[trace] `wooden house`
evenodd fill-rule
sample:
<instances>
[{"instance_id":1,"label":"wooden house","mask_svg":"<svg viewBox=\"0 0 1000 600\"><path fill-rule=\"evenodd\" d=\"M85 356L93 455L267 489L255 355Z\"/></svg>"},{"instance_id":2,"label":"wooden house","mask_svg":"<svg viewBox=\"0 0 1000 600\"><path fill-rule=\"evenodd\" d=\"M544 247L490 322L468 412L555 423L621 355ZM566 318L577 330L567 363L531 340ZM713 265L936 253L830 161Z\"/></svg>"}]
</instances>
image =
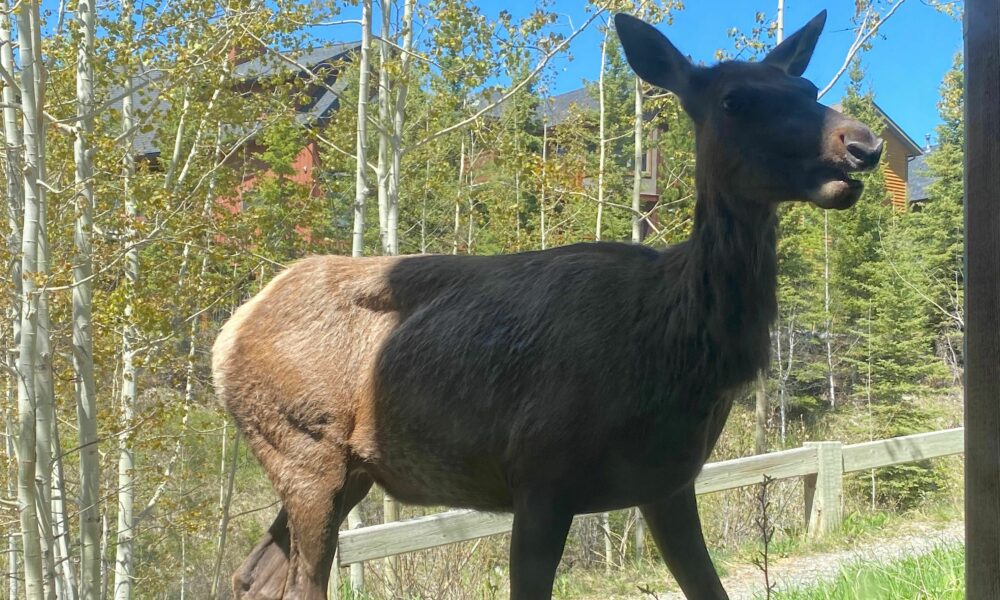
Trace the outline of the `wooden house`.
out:
<instances>
[{"instance_id":1,"label":"wooden house","mask_svg":"<svg viewBox=\"0 0 1000 600\"><path fill-rule=\"evenodd\" d=\"M295 106L297 120L305 126L321 125L329 120L339 107L339 97L347 84L345 79L339 78L340 67L361 45L356 42L328 45L292 56L294 64L266 51L232 55L234 76L238 81L234 90L242 94L266 94L275 79L298 79L306 82L302 101ZM259 178L266 174L266 166L257 158L264 147L254 139L246 144L245 151L230 159L230 166L240 172L242 180L238 186L238 197L219 201L233 212L242 210L242 194L254 187ZM319 166L319 153L315 142L308 141L292 162L296 172L290 179L308 188L314 197L322 194L314 173ZM169 152L172 139L165 139L157 127L138 132L134 141L135 154L156 169L161 162L161 157ZM170 83L162 75L148 74L149 83L144 90L136 94L137 112L155 115L164 112L169 107L157 90ZM255 124L249 121L241 127L252 128ZM314 74L321 77L323 81L314 81Z\"/></svg>"}]
</instances>

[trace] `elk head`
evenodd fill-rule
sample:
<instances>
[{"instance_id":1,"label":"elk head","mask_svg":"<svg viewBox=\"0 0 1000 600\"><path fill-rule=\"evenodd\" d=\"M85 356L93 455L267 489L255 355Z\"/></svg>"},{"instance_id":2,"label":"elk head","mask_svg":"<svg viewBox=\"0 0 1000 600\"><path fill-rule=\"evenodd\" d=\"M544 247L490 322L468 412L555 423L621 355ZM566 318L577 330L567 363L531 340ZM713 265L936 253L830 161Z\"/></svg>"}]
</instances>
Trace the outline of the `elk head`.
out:
<instances>
[{"instance_id":1,"label":"elk head","mask_svg":"<svg viewBox=\"0 0 1000 600\"><path fill-rule=\"evenodd\" d=\"M802 77L826 20L825 10L775 48L760 62L726 61L711 67L695 66L675 48L669 40L651 25L625 14L617 14L614 22L629 64L642 80L675 93L695 124L698 172L711 189L725 196L770 204L791 200L808 200L823 208L849 209L860 197L864 185L849 174L874 168L879 161L884 143L864 125L818 103L816 86Z\"/></svg>"}]
</instances>

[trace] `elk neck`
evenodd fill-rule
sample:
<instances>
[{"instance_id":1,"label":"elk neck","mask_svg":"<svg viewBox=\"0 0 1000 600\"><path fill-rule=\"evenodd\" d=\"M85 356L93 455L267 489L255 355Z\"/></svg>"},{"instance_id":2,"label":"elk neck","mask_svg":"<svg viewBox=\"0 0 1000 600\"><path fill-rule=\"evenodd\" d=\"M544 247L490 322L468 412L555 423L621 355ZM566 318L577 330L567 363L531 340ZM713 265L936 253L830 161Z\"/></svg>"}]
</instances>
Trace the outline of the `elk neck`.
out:
<instances>
[{"instance_id":1,"label":"elk neck","mask_svg":"<svg viewBox=\"0 0 1000 600\"><path fill-rule=\"evenodd\" d=\"M675 260L671 260L669 248L664 255L671 276L682 280L680 301L686 322L679 328L688 330L688 339L702 340L700 356L689 358L723 386L747 384L769 361L769 328L777 313L776 209L772 203L744 197L730 186L719 185L699 169L697 176L697 197L692 235Z\"/></svg>"}]
</instances>

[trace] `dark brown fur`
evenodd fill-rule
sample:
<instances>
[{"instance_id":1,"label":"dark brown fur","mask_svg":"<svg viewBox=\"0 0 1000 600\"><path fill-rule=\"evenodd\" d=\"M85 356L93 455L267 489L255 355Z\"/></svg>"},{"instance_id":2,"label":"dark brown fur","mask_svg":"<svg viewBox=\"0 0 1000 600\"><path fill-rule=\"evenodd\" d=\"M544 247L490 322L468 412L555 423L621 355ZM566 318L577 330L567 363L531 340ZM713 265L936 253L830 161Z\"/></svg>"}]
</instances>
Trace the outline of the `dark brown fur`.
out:
<instances>
[{"instance_id":1,"label":"dark brown fur","mask_svg":"<svg viewBox=\"0 0 1000 600\"><path fill-rule=\"evenodd\" d=\"M233 580L238 598L323 598L338 526L375 481L402 502L514 512L511 597L519 600L547 598L572 515L640 505L668 565L690 598L726 598L706 552L694 499L693 481L717 442L735 396L768 364L768 327L776 313L775 205L780 201L806 197L823 206L846 208L861 191L842 172L873 166L880 148L866 128L816 104L800 75L823 22L813 22L774 53L774 64L727 63L711 69L692 68L656 31L623 16L616 22L631 64L647 80L677 92L695 120L698 143L698 199L692 239L660 252L631 244L597 243L505 256L427 256L355 259L329 256L306 259L289 268L232 316L214 347L214 376L219 396L235 418L282 500L284 510ZM714 109L723 97L737 93L778 101L787 113L776 117Z\"/></svg>"}]
</instances>

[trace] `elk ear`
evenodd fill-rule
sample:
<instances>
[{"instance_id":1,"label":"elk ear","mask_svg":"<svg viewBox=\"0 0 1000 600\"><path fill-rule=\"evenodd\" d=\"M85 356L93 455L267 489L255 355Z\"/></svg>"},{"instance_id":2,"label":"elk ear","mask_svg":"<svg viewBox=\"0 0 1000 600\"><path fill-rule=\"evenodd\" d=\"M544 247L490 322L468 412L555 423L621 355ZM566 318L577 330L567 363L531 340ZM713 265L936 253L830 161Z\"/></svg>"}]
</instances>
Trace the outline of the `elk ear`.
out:
<instances>
[{"instance_id":1,"label":"elk ear","mask_svg":"<svg viewBox=\"0 0 1000 600\"><path fill-rule=\"evenodd\" d=\"M780 68L790 75L800 77L806 69L812 56L820 34L824 27L828 12L824 9L811 20L806 25L784 40L765 57L763 62Z\"/></svg>"},{"instance_id":2,"label":"elk ear","mask_svg":"<svg viewBox=\"0 0 1000 600\"><path fill-rule=\"evenodd\" d=\"M640 78L651 84L673 92L682 98L688 90L693 66L672 44L664 35L651 25L635 17L619 12L615 17L615 26L629 65Z\"/></svg>"}]
</instances>

